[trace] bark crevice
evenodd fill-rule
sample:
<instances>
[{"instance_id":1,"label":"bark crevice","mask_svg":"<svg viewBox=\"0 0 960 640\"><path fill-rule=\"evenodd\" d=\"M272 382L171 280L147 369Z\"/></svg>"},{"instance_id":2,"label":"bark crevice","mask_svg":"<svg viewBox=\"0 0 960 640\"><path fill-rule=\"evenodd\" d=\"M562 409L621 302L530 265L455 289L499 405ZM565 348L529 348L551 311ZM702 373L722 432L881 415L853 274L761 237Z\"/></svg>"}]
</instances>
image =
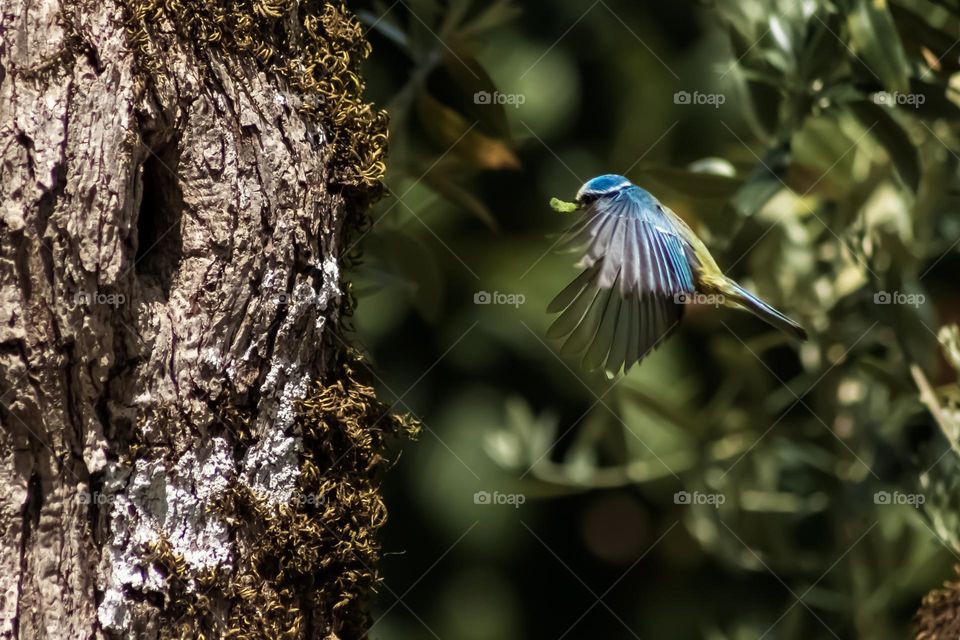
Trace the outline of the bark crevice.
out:
<instances>
[{"instance_id":1,"label":"bark crevice","mask_svg":"<svg viewBox=\"0 0 960 640\"><path fill-rule=\"evenodd\" d=\"M279 6L250 20L253 9L244 2L180 3L63 0L21 4L2 16L0 116L0 185L0 479L7 489L0 502L0 635L23 638L99 637L186 638L232 633L239 638L358 637L365 632L364 602L377 579L375 533L385 513L377 488L383 439L413 427L386 415L369 388L355 380L338 334L346 305L341 279L343 241L362 220L363 206L376 194L385 140L385 120L363 101L356 68L367 50L359 24L338 5Z\"/></svg>"}]
</instances>

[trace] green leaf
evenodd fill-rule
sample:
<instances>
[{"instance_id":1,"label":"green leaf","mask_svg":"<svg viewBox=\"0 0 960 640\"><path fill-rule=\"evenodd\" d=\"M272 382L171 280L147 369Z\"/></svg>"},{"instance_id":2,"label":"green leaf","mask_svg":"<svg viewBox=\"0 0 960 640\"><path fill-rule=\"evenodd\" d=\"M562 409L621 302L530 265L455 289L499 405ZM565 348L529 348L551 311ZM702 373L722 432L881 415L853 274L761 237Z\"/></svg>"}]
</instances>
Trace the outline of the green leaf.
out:
<instances>
[{"instance_id":1,"label":"green leaf","mask_svg":"<svg viewBox=\"0 0 960 640\"><path fill-rule=\"evenodd\" d=\"M947 87L941 84L924 82L915 78L911 83L911 94L913 104L906 107L909 111L915 111L919 117L926 119L944 118L956 121L960 120L960 107L947 96Z\"/></svg>"},{"instance_id":2,"label":"green leaf","mask_svg":"<svg viewBox=\"0 0 960 640\"><path fill-rule=\"evenodd\" d=\"M436 31L438 22L443 15L443 11L436 0L406 0L407 15L405 20L407 37L410 44L410 49L418 59L427 60L445 50L442 38ZM394 11L400 11L400 5Z\"/></svg>"},{"instance_id":3,"label":"green leaf","mask_svg":"<svg viewBox=\"0 0 960 640\"><path fill-rule=\"evenodd\" d=\"M449 54L443 57L442 70L446 72L456 87L460 89L466 99L466 112L481 122L492 135L509 138L510 130L504 103L496 98L501 94L494 82L482 65L474 58L467 56L456 56Z\"/></svg>"},{"instance_id":4,"label":"green leaf","mask_svg":"<svg viewBox=\"0 0 960 640\"><path fill-rule=\"evenodd\" d=\"M918 152L905 131L891 114L891 110L867 100L863 100L849 103L849 107L860 122L865 128L870 129L870 133L886 150L898 174L907 186L914 192L918 190L920 179L920 172Z\"/></svg>"},{"instance_id":5,"label":"green leaf","mask_svg":"<svg viewBox=\"0 0 960 640\"><path fill-rule=\"evenodd\" d=\"M782 146L771 150L766 153L762 163L758 164L754 171L732 198L731 203L733 207L741 216L748 217L756 213L777 193L784 188L783 179L787 171L790 154L788 147Z\"/></svg>"},{"instance_id":6,"label":"green leaf","mask_svg":"<svg viewBox=\"0 0 960 640\"><path fill-rule=\"evenodd\" d=\"M845 43L835 35L842 31L842 17L836 12L821 5L808 23L807 35L799 57L799 73L808 83L818 79L823 81L846 71L846 65L838 64L838 61L843 60L848 54Z\"/></svg>"},{"instance_id":7,"label":"green leaf","mask_svg":"<svg viewBox=\"0 0 960 640\"><path fill-rule=\"evenodd\" d=\"M770 138L775 136L780 124L780 108L783 95L782 89L766 81L747 78L744 81L744 89L749 99L745 102L747 107L744 111L744 115L754 131L760 138Z\"/></svg>"},{"instance_id":8,"label":"green leaf","mask_svg":"<svg viewBox=\"0 0 960 640\"><path fill-rule=\"evenodd\" d=\"M932 55L940 69L949 72L960 70L960 60L955 56L948 55L953 49L957 39L951 35L951 29L944 29L942 25L933 25L929 19L896 2L891 2L890 11L895 20L897 29L901 35L905 47L917 56L925 49ZM950 20L950 27L955 31L959 26L956 20Z\"/></svg>"},{"instance_id":9,"label":"green leaf","mask_svg":"<svg viewBox=\"0 0 960 640\"><path fill-rule=\"evenodd\" d=\"M724 175L667 167L652 167L643 170L644 176L652 182L690 198L704 200L726 200L733 196L743 185L743 180Z\"/></svg>"},{"instance_id":10,"label":"green leaf","mask_svg":"<svg viewBox=\"0 0 960 640\"><path fill-rule=\"evenodd\" d=\"M855 186L856 179L866 177L864 172L858 173L857 157L866 150L871 142L865 134L863 126L851 116L850 112L844 109L834 109L817 117L808 118L801 129L795 133L792 142L794 164L792 168L790 184L802 194L815 186L821 194L845 191Z\"/></svg>"},{"instance_id":11,"label":"green leaf","mask_svg":"<svg viewBox=\"0 0 960 640\"><path fill-rule=\"evenodd\" d=\"M480 169L499 170L520 168L520 161L511 149L502 141L485 135L476 130L476 122L470 123L458 113L423 92L418 99L418 109L423 126L445 152L451 151Z\"/></svg>"},{"instance_id":12,"label":"green leaf","mask_svg":"<svg viewBox=\"0 0 960 640\"><path fill-rule=\"evenodd\" d=\"M462 208L480 220L493 231L497 231L499 227L498 222L486 205L479 199L437 170L426 172L421 180L451 203Z\"/></svg>"},{"instance_id":13,"label":"green leaf","mask_svg":"<svg viewBox=\"0 0 960 640\"><path fill-rule=\"evenodd\" d=\"M771 41L772 46L763 47L762 52L770 64L784 72L792 72L794 65L794 45L788 24L781 16L771 14L769 18L768 31L769 38L764 39Z\"/></svg>"},{"instance_id":14,"label":"green leaf","mask_svg":"<svg viewBox=\"0 0 960 640\"><path fill-rule=\"evenodd\" d=\"M396 228L379 228L374 235L375 243L370 247L373 254L383 262L385 267L409 284L409 293L411 302L420 315L429 321L436 321L439 316L443 285L442 273L432 251L417 238L404 230Z\"/></svg>"},{"instance_id":15,"label":"green leaf","mask_svg":"<svg viewBox=\"0 0 960 640\"><path fill-rule=\"evenodd\" d=\"M857 0L854 9L848 17L848 24L854 51L858 54L859 59L888 91L904 93L909 92L910 67L892 17L885 0Z\"/></svg>"},{"instance_id":16,"label":"green leaf","mask_svg":"<svg viewBox=\"0 0 960 640\"><path fill-rule=\"evenodd\" d=\"M378 15L366 10L358 10L357 15L361 22L371 29L375 30L385 37L399 46L403 50L408 51L410 44L404 31L390 21L386 15L382 14Z\"/></svg>"},{"instance_id":17,"label":"green leaf","mask_svg":"<svg viewBox=\"0 0 960 640\"><path fill-rule=\"evenodd\" d=\"M474 18L461 28L460 33L464 36L480 36L509 22L520 15L521 11L519 6L512 4L512 0L496 0L495 2L487 3L485 8Z\"/></svg>"},{"instance_id":18,"label":"green leaf","mask_svg":"<svg viewBox=\"0 0 960 640\"><path fill-rule=\"evenodd\" d=\"M956 324L942 326L937 335L945 357L957 373L960 374L960 327Z\"/></svg>"}]
</instances>

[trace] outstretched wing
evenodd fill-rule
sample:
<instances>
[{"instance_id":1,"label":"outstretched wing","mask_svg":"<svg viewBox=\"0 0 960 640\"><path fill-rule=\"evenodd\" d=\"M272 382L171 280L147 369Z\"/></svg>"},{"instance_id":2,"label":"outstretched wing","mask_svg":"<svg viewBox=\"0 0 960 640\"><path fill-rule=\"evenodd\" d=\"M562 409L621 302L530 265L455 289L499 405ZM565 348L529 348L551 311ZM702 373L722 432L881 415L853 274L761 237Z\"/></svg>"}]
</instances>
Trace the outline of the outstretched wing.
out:
<instances>
[{"instance_id":1,"label":"outstretched wing","mask_svg":"<svg viewBox=\"0 0 960 640\"><path fill-rule=\"evenodd\" d=\"M590 370L602 367L612 374L629 368L662 343L676 327L681 317L683 308L681 296L694 292L693 268L697 261L692 248L684 239L677 226L657 201L642 189L632 186L611 197L598 199L588 207L582 220L566 234L565 243L570 249L583 255L576 265L585 270L550 303L548 311L561 313L548 331L548 337L566 338L560 352L572 355L582 355L584 366Z\"/></svg>"}]
</instances>

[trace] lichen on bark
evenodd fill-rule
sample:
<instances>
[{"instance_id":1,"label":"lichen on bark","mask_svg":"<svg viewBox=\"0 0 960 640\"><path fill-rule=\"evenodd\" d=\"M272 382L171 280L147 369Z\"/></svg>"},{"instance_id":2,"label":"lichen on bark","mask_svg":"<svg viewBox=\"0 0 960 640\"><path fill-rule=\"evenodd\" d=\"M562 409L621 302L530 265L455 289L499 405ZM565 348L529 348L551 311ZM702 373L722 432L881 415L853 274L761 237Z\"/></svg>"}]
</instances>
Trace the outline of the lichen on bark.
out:
<instances>
[{"instance_id":1,"label":"lichen on bark","mask_svg":"<svg viewBox=\"0 0 960 640\"><path fill-rule=\"evenodd\" d=\"M128 34L146 70L155 71L163 65L163 49L156 46L163 32L173 30L186 40L196 42L200 47L215 48L237 55L256 58L262 68L282 78L302 99L297 109L321 125L321 130L331 136L333 179L341 184L379 190L385 170L384 161L387 137L386 114L364 100L358 67L371 51L360 24L340 3L311 0L204 0L196 2L161 0L135 0L130 3L127 25Z\"/></svg>"},{"instance_id":2,"label":"lichen on bark","mask_svg":"<svg viewBox=\"0 0 960 640\"><path fill-rule=\"evenodd\" d=\"M0 225L0 471L7 489L0 498L0 634L15 637L357 637L365 633L365 597L376 580L376 532L386 517L377 487L384 438L417 428L388 412L354 373L355 356L342 347L343 318L353 305L341 278L347 239L366 223L365 206L379 193L386 139L385 116L364 101L357 67L369 50L357 21L339 4L316 2L136 2L49 0L0 10Z\"/></svg>"}]
</instances>

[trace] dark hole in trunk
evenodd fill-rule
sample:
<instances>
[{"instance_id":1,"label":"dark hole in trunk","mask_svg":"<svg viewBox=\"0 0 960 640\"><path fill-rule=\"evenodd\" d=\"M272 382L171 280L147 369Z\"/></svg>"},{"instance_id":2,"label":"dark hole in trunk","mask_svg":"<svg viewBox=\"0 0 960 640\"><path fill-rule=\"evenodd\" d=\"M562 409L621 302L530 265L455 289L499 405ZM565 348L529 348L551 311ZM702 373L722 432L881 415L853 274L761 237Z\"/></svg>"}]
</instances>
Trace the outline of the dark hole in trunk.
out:
<instances>
[{"instance_id":1,"label":"dark hole in trunk","mask_svg":"<svg viewBox=\"0 0 960 640\"><path fill-rule=\"evenodd\" d=\"M158 286L165 297L169 297L171 283L182 257L182 222L183 200L177 172L179 165L179 150L175 140L151 149L143 165L141 198L137 221L137 231L136 274L145 286Z\"/></svg>"}]
</instances>

